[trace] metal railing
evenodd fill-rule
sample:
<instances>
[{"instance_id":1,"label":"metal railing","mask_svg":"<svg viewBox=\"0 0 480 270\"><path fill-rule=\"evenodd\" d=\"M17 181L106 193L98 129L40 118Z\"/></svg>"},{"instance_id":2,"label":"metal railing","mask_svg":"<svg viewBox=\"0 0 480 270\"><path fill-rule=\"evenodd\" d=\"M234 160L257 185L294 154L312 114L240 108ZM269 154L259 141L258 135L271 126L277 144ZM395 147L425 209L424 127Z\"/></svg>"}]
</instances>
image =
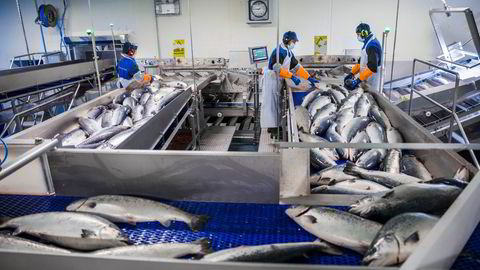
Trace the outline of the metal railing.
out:
<instances>
[{"instance_id":1,"label":"metal railing","mask_svg":"<svg viewBox=\"0 0 480 270\"><path fill-rule=\"evenodd\" d=\"M469 140L464 130L461 122L458 117L456 113L457 99L457 95L458 89L460 82L460 77L459 73L423 60L415 58L413 61L412 70L412 79L410 89L410 95L408 111L409 116L411 116L413 96L414 93L424 98L433 104L446 111L451 115L448 142L451 143L453 135L453 131L454 121L456 122L462 136L466 144L469 144ZM415 83L415 70L417 62L421 63L430 67L435 68L454 75L455 77L455 86L453 90L453 95L452 108L451 110L446 107L438 102L414 89ZM472 149L468 149L473 162L476 167L480 169L480 165Z\"/></svg>"},{"instance_id":2,"label":"metal railing","mask_svg":"<svg viewBox=\"0 0 480 270\"><path fill-rule=\"evenodd\" d=\"M46 64L48 64L48 57L54 55L58 54L61 55L62 53L61 51L57 51L55 52L47 52L49 53L42 52L32 53L20 55L12 57L10 67L10 69L14 68L13 65L15 61L20 60L19 63L20 63L20 67L23 67L23 58L28 57L27 61L33 63L26 66L34 66L41 65L41 63ZM37 59L34 57L39 55L41 56Z\"/></svg>"}]
</instances>

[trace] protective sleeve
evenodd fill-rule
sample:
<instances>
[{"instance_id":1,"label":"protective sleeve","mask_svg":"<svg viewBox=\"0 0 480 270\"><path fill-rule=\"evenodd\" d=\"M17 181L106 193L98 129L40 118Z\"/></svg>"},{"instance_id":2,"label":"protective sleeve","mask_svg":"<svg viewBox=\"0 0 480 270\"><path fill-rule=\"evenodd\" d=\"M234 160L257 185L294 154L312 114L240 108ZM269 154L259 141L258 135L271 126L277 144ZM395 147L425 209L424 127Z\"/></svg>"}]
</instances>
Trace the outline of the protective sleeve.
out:
<instances>
[{"instance_id":1,"label":"protective sleeve","mask_svg":"<svg viewBox=\"0 0 480 270\"><path fill-rule=\"evenodd\" d=\"M296 72L296 75L304 79L308 79L310 77L309 73L305 70L303 66L299 65L299 67Z\"/></svg>"},{"instance_id":2,"label":"protective sleeve","mask_svg":"<svg viewBox=\"0 0 480 270\"><path fill-rule=\"evenodd\" d=\"M372 76L373 73L368 67L364 69L360 74L359 79L362 81L366 80L371 76Z\"/></svg>"},{"instance_id":3,"label":"protective sleeve","mask_svg":"<svg viewBox=\"0 0 480 270\"><path fill-rule=\"evenodd\" d=\"M352 68L351 73L355 75L356 74L360 71L360 64L355 64Z\"/></svg>"},{"instance_id":4,"label":"protective sleeve","mask_svg":"<svg viewBox=\"0 0 480 270\"><path fill-rule=\"evenodd\" d=\"M292 78L293 74L293 73L285 69L281 68L279 73L280 77L284 78L288 78L288 79Z\"/></svg>"},{"instance_id":5,"label":"protective sleeve","mask_svg":"<svg viewBox=\"0 0 480 270\"><path fill-rule=\"evenodd\" d=\"M371 71L376 73L377 71L379 59L377 50L376 49L374 46L371 46L366 49L366 50L368 58L367 66Z\"/></svg>"}]
</instances>

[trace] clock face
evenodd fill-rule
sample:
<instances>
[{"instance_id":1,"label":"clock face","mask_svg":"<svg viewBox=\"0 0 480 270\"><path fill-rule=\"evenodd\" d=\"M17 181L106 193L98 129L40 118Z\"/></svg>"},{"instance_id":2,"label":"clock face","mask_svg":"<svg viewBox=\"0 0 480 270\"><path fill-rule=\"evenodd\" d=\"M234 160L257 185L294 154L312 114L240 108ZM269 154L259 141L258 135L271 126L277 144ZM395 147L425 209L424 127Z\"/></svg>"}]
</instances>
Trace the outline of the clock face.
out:
<instances>
[{"instance_id":1,"label":"clock face","mask_svg":"<svg viewBox=\"0 0 480 270\"><path fill-rule=\"evenodd\" d=\"M261 1L256 1L251 4L251 14L256 17L258 18L262 18L263 17L267 14L268 8L265 2Z\"/></svg>"}]
</instances>

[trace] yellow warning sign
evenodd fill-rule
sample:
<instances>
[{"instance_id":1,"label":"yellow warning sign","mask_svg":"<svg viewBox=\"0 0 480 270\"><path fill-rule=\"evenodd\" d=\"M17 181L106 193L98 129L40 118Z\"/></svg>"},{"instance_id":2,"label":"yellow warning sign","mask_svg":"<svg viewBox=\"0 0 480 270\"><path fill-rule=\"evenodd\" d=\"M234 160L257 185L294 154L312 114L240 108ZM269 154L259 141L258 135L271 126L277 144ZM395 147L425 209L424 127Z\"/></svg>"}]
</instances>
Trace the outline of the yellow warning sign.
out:
<instances>
[{"instance_id":1,"label":"yellow warning sign","mask_svg":"<svg viewBox=\"0 0 480 270\"><path fill-rule=\"evenodd\" d=\"M319 36L314 36L314 55L326 55L327 53L327 47L328 43L327 42L328 38L326 35L323 35Z\"/></svg>"},{"instance_id":2,"label":"yellow warning sign","mask_svg":"<svg viewBox=\"0 0 480 270\"><path fill-rule=\"evenodd\" d=\"M173 40L173 57L176 58L185 58L185 40L181 39L179 40Z\"/></svg>"}]
</instances>

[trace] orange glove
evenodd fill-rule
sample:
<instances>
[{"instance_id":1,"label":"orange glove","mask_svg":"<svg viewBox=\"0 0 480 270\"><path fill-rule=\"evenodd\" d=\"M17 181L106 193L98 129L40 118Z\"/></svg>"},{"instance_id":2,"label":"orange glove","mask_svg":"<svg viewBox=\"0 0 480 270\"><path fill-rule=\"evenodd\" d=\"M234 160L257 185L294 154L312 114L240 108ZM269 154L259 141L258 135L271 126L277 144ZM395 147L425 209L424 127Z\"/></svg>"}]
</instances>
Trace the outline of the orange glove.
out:
<instances>
[{"instance_id":1,"label":"orange glove","mask_svg":"<svg viewBox=\"0 0 480 270\"><path fill-rule=\"evenodd\" d=\"M293 73L285 69L281 68L279 73L280 77L286 78L288 79L292 78L293 74Z\"/></svg>"},{"instance_id":2,"label":"orange glove","mask_svg":"<svg viewBox=\"0 0 480 270\"><path fill-rule=\"evenodd\" d=\"M366 80L370 77L371 77L373 73L367 66L360 74L359 78L361 81L365 81Z\"/></svg>"},{"instance_id":3,"label":"orange glove","mask_svg":"<svg viewBox=\"0 0 480 270\"><path fill-rule=\"evenodd\" d=\"M151 82L153 78L152 75L146 74L144 74L143 81L146 82L150 83Z\"/></svg>"},{"instance_id":4,"label":"orange glove","mask_svg":"<svg viewBox=\"0 0 480 270\"><path fill-rule=\"evenodd\" d=\"M355 75L356 74L360 71L360 64L355 64L352 68L351 73Z\"/></svg>"},{"instance_id":5,"label":"orange glove","mask_svg":"<svg viewBox=\"0 0 480 270\"><path fill-rule=\"evenodd\" d=\"M296 75L302 78L307 80L310 76L308 72L305 70L303 66L300 66L296 72Z\"/></svg>"}]
</instances>

